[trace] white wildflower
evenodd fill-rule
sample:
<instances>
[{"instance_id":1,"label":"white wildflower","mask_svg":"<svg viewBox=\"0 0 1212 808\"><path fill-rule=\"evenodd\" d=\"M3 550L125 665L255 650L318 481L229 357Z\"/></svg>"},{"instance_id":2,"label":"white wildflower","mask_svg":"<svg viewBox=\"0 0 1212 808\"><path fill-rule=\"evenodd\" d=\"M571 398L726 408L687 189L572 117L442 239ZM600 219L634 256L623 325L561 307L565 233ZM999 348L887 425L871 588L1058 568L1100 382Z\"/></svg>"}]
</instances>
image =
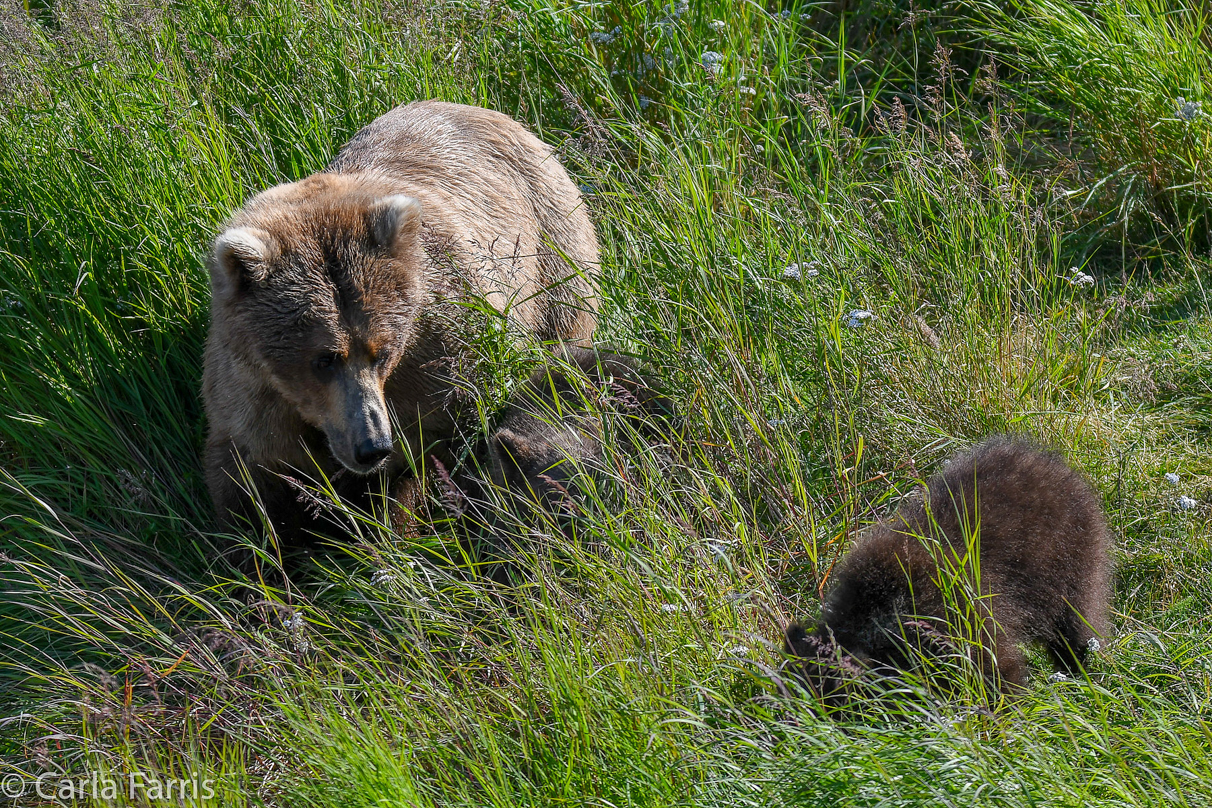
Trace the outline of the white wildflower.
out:
<instances>
[{"instance_id":1,"label":"white wildflower","mask_svg":"<svg viewBox=\"0 0 1212 808\"><path fill-rule=\"evenodd\" d=\"M785 20L790 18L793 12L789 9L783 9L778 15L781 19Z\"/></svg>"},{"instance_id":2,"label":"white wildflower","mask_svg":"<svg viewBox=\"0 0 1212 808\"><path fill-rule=\"evenodd\" d=\"M743 645L734 645L728 649L728 653L732 655L745 657L749 655L751 649L747 646Z\"/></svg>"},{"instance_id":3,"label":"white wildflower","mask_svg":"<svg viewBox=\"0 0 1212 808\"><path fill-rule=\"evenodd\" d=\"M717 32L722 32L726 30L727 26L726 22L719 20L713 20L709 23L709 27L713 30Z\"/></svg>"},{"instance_id":4,"label":"white wildflower","mask_svg":"<svg viewBox=\"0 0 1212 808\"><path fill-rule=\"evenodd\" d=\"M685 604L666 603L659 605L662 612L669 613L690 612L691 608Z\"/></svg>"},{"instance_id":5,"label":"white wildflower","mask_svg":"<svg viewBox=\"0 0 1212 808\"><path fill-rule=\"evenodd\" d=\"M1084 272L1078 267L1075 266L1070 268L1071 277L1069 279L1070 283L1075 286L1085 286L1094 284L1095 280L1092 276Z\"/></svg>"},{"instance_id":6,"label":"white wildflower","mask_svg":"<svg viewBox=\"0 0 1212 808\"><path fill-rule=\"evenodd\" d=\"M1193 120L1201 114L1201 102L1186 101L1181 95L1177 100L1176 117L1185 121L1189 122Z\"/></svg>"},{"instance_id":7,"label":"white wildflower","mask_svg":"<svg viewBox=\"0 0 1212 808\"><path fill-rule=\"evenodd\" d=\"M871 311L862 309L854 309L847 316L845 322L846 327L853 329L861 328L869 320L873 319L877 316Z\"/></svg>"},{"instance_id":8,"label":"white wildflower","mask_svg":"<svg viewBox=\"0 0 1212 808\"><path fill-rule=\"evenodd\" d=\"M610 45L622 32L621 26L617 26L609 32L595 32L590 34L590 40L596 44L603 45Z\"/></svg>"},{"instance_id":9,"label":"white wildflower","mask_svg":"<svg viewBox=\"0 0 1212 808\"><path fill-rule=\"evenodd\" d=\"M727 560L733 550L740 545L739 540L734 539L730 540L708 539L707 546L709 550L717 560Z\"/></svg>"},{"instance_id":10,"label":"white wildflower","mask_svg":"<svg viewBox=\"0 0 1212 808\"><path fill-rule=\"evenodd\" d=\"M1186 511L1192 510L1197 507L1198 503L1195 499L1186 495L1181 495L1176 501L1176 505L1179 510Z\"/></svg>"},{"instance_id":11,"label":"white wildflower","mask_svg":"<svg viewBox=\"0 0 1212 808\"><path fill-rule=\"evenodd\" d=\"M646 111L651 104L653 100L644 95L640 95L638 99L638 105L641 111Z\"/></svg>"},{"instance_id":12,"label":"white wildflower","mask_svg":"<svg viewBox=\"0 0 1212 808\"><path fill-rule=\"evenodd\" d=\"M783 270L782 277L788 280L797 280L803 277L812 278L817 277L820 273L821 263L815 260L807 263L794 263L789 265Z\"/></svg>"},{"instance_id":13,"label":"white wildflower","mask_svg":"<svg viewBox=\"0 0 1212 808\"><path fill-rule=\"evenodd\" d=\"M284 622L284 626L289 630L291 643L297 652L305 653L311 649L311 643L305 638L306 625L303 613L297 610L289 619Z\"/></svg>"},{"instance_id":14,"label":"white wildflower","mask_svg":"<svg viewBox=\"0 0 1212 808\"><path fill-rule=\"evenodd\" d=\"M703 67L710 75L714 76L718 74L722 68L724 58L723 54L714 51L706 50L701 56L701 63Z\"/></svg>"},{"instance_id":15,"label":"white wildflower","mask_svg":"<svg viewBox=\"0 0 1212 808\"><path fill-rule=\"evenodd\" d=\"M371 578L371 585L378 587L383 587L397 579L395 573L389 569L379 569L374 572Z\"/></svg>"},{"instance_id":16,"label":"white wildflower","mask_svg":"<svg viewBox=\"0 0 1212 808\"><path fill-rule=\"evenodd\" d=\"M773 429L786 424L786 419L767 419L767 426Z\"/></svg>"},{"instance_id":17,"label":"white wildflower","mask_svg":"<svg viewBox=\"0 0 1212 808\"><path fill-rule=\"evenodd\" d=\"M1088 652L1097 653L1101 648L1101 644L1097 637L1092 636L1088 640L1086 644Z\"/></svg>"},{"instance_id":18,"label":"white wildflower","mask_svg":"<svg viewBox=\"0 0 1212 808\"><path fill-rule=\"evenodd\" d=\"M742 86L737 89L741 94L756 95L756 89L752 87L746 86ZM759 153L765 150L760 144L757 148Z\"/></svg>"},{"instance_id":19,"label":"white wildflower","mask_svg":"<svg viewBox=\"0 0 1212 808\"><path fill-rule=\"evenodd\" d=\"M676 19L686 14L689 10L689 4L688 0L677 0L676 5L672 4L667 7L667 12L675 19Z\"/></svg>"},{"instance_id":20,"label":"white wildflower","mask_svg":"<svg viewBox=\"0 0 1212 808\"><path fill-rule=\"evenodd\" d=\"M1060 671L1056 671L1047 678L1050 683L1061 683L1069 681L1069 676L1065 673Z\"/></svg>"},{"instance_id":21,"label":"white wildflower","mask_svg":"<svg viewBox=\"0 0 1212 808\"><path fill-rule=\"evenodd\" d=\"M1180 481L1179 475L1173 472L1167 472L1165 475L1165 480L1172 485L1178 485Z\"/></svg>"}]
</instances>

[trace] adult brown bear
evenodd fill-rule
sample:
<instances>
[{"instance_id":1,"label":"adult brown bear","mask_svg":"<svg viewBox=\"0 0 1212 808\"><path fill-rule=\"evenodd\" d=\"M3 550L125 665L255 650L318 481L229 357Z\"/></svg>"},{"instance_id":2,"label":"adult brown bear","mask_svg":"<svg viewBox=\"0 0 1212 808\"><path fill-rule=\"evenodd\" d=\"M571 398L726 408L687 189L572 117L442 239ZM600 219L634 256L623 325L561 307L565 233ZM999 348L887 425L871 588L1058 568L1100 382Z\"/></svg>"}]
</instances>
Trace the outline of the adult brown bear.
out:
<instances>
[{"instance_id":1,"label":"adult brown bear","mask_svg":"<svg viewBox=\"0 0 1212 808\"><path fill-rule=\"evenodd\" d=\"M792 657L787 670L825 700L840 705L871 680L869 674L922 668L930 658L969 657L994 689L1010 692L1025 686L1027 669L1020 643L1042 642L1056 668L1076 671L1096 637L1106 631L1110 594L1110 533L1096 494L1086 480L1059 457L1019 440L997 437L951 460L942 472L928 480L924 497L912 501L892 518L879 524L846 555L835 570L818 625L810 631L797 623L786 627L785 649Z\"/></svg>"},{"instance_id":2,"label":"adult brown bear","mask_svg":"<svg viewBox=\"0 0 1212 808\"><path fill-rule=\"evenodd\" d=\"M251 479L268 518L283 537L296 538L314 526L287 476L329 477L342 495L363 498L389 484L405 492L421 461L456 430L451 401L468 308L460 303L471 297L486 300L518 330L543 340L588 343L596 323L597 240L579 192L548 147L512 119L495 111L427 100L398 107L360 130L323 172L261 192L232 217L215 242L211 258L211 325L205 359L203 396L210 427L205 460L208 485L221 521L259 518L244 481Z\"/></svg>"}]
</instances>

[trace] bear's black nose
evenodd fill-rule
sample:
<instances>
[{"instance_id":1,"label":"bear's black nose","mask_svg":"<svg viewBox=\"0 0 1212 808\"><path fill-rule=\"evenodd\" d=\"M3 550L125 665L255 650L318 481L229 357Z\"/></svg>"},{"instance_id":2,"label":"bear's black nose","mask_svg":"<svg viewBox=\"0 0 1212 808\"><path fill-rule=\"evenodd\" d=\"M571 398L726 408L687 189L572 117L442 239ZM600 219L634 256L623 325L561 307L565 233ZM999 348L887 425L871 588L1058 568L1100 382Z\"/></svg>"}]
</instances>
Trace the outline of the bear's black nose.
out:
<instances>
[{"instance_id":1,"label":"bear's black nose","mask_svg":"<svg viewBox=\"0 0 1212 808\"><path fill-rule=\"evenodd\" d=\"M357 463L366 466L375 466L391 453L391 443L386 440L369 438L358 444L355 449L354 456Z\"/></svg>"}]
</instances>

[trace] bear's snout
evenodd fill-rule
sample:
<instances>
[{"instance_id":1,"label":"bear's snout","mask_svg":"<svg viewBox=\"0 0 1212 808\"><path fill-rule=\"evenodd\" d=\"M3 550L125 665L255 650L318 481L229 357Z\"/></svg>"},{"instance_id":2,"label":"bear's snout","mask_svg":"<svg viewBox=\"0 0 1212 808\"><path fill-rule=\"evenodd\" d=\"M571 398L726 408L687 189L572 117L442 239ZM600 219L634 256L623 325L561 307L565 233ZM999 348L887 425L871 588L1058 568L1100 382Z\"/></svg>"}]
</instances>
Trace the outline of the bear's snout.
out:
<instances>
[{"instance_id":1,"label":"bear's snout","mask_svg":"<svg viewBox=\"0 0 1212 808\"><path fill-rule=\"evenodd\" d=\"M366 439L355 448L354 457L355 461L361 465L369 467L377 466L381 462L391 453L391 445L390 436L380 436Z\"/></svg>"},{"instance_id":2,"label":"bear's snout","mask_svg":"<svg viewBox=\"0 0 1212 808\"><path fill-rule=\"evenodd\" d=\"M369 474L375 471L391 453L393 448L390 420L383 395L372 369L368 367L350 368L338 384L345 402L340 408L341 419L327 428L329 443L335 457L350 470L358 474Z\"/></svg>"}]
</instances>

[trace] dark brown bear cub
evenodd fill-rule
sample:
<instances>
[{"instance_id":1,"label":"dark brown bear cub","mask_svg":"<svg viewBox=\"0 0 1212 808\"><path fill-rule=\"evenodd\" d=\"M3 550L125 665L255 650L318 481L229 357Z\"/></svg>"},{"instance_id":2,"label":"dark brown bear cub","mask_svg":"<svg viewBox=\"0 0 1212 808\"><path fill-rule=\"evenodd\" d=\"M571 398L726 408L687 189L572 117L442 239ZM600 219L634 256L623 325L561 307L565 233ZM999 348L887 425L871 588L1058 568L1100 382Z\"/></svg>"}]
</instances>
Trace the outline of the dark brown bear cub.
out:
<instances>
[{"instance_id":1,"label":"dark brown bear cub","mask_svg":"<svg viewBox=\"0 0 1212 808\"><path fill-rule=\"evenodd\" d=\"M544 513L567 526L590 477L601 483L605 457L603 447L603 415L612 412L630 423L640 440L656 439L670 423L672 404L634 359L619 353L562 345L552 362L538 368L512 396L488 435L474 446L470 458L453 476L450 487L465 526L478 537L499 545L511 530L510 521L532 522Z\"/></svg>"},{"instance_id":2,"label":"dark brown bear cub","mask_svg":"<svg viewBox=\"0 0 1212 808\"><path fill-rule=\"evenodd\" d=\"M944 470L927 481L926 492L869 532L839 563L815 630L794 623L785 630L789 673L834 706L842 704L874 674L917 669L925 660L966 655L989 683L1007 694L1025 686L1027 670L1021 643L1041 642L1058 669L1076 671L1107 625L1110 588L1109 531L1096 494L1082 476L1058 457L1019 440L997 437L953 459Z\"/></svg>"}]
</instances>

